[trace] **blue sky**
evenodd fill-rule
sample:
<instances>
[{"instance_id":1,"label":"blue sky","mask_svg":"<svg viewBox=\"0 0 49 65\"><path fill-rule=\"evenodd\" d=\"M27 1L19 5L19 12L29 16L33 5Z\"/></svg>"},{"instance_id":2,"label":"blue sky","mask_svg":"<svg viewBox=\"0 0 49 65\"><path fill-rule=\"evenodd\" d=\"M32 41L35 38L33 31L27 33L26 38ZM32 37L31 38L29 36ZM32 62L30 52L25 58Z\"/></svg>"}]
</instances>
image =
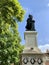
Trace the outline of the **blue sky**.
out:
<instances>
[{"instance_id":1,"label":"blue sky","mask_svg":"<svg viewBox=\"0 0 49 65\"><path fill-rule=\"evenodd\" d=\"M47 49L48 48L49 49L48 45L49 47L49 0L19 0L19 1L22 6L26 11L23 22L17 24L19 24L19 29L20 35L22 39L22 42L20 43L25 44L24 38L24 34L25 30L26 22L27 19L29 14L32 14L34 18L35 22L35 26L36 30L38 33L37 39L38 43L38 46L43 49L44 48ZM45 47L46 47L46 48L45 48Z\"/></svg>"}]
</instances>

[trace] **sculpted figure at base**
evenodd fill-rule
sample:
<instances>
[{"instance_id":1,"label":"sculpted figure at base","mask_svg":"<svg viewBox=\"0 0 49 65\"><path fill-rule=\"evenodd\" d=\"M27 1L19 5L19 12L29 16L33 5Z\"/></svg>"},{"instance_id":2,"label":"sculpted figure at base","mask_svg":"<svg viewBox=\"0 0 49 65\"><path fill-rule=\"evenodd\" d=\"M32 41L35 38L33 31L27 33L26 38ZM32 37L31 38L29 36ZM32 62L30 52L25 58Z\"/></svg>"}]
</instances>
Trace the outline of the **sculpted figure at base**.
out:
<instances>
[{"instance_id":1,"label":"sculpted figure at base","mask_svg":"<svg viewBox=\"0 0 49 65\"><path fill-rule=\"evenodd\" d=\"M33 16L31 15L30 14L27 20L26 29L26 31L35 31L35 21L33 20Z\"/></svg>"}]
</instances>

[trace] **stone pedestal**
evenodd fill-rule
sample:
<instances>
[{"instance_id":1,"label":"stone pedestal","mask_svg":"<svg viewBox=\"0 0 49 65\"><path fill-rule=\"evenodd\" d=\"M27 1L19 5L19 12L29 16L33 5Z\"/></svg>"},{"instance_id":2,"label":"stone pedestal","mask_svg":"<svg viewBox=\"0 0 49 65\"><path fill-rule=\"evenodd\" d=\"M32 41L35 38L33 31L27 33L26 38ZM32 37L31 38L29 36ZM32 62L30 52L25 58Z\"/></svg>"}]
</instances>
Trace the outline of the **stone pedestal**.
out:
<instances>
[{"instance_id":1,"label":"stone pedestal","mask_svg":"<svg viewBox=\"0 0 49 65\"><path fill-rule=\"evenodd\" d=\"M24 31L24 35L25 43L25 47L28 48L28 47L31 48L37 47L37 32L35 31L26 31L25 33Z\"/></svg>"},{"instance_id":2,"label":"stone pedestal","mask_svg":"<svg viewBox=\"0 0 49 65\"><path fill-rule=\"evenodd\" d=\"M27 53L25 52L30 53L40 53L41 52L39 48L38 49L37 40L37 32L35 31L25 31L24 34L25 43L25 47L23 51L23 53Z\"/></svg>"},{"instance_id":3,"label":"stone pedestal","mask_svg":"<svg viewBox=\"0 0 49 65\"><path fill-rule=\"evenodd\" d=\"M46 65L42 62L44 62L43 58L44 56L42 52L41 54L41 50L38 48L37 41L37 32L35 31L25 31L24 33L25 45L24 49L21 55L21 60L20 58L21 62L20 61L21 65Z\"/></svg>"}]
</instances>

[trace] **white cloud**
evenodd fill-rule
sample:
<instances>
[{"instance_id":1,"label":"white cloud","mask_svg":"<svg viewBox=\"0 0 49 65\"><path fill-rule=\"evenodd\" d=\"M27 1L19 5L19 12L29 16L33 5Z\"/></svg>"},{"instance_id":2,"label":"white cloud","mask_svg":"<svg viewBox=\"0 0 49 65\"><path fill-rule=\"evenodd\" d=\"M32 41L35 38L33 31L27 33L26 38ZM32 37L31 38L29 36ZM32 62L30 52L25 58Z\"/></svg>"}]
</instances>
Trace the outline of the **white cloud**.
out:
<instances>
[{"instance_id":1,"label":"white cloud","mask_svg":"<svg viewBox=\"0 0 49 65\"><path fill-rule=\"evenodd\" d=\"M40 48L42 52L46 52L47 49L49 49L49 44L44 44L46 45L40 45L39 48Z\"/></svg>"},{"instance_id":2,"label":"white cloud","mask_svg":"<svg viewBox=\"0 0 49 65\"><path fill-rule=\"evenodd\" d=\"M49 8L49 3L47 5Z\"/></svg>"}]
</instances>

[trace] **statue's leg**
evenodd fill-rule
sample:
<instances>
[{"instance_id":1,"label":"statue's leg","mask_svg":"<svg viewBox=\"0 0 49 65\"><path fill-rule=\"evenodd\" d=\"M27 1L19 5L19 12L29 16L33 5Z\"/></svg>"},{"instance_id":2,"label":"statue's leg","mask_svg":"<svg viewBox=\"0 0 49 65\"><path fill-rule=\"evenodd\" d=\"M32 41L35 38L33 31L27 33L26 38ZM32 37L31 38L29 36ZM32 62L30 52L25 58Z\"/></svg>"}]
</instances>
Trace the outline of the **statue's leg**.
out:
<instances>
[{"instance_id":1,"label":"statue's leg","mask_svg":"<svg viewBox=\"0 0 49 65\"><path fill-rule=\"evenodd\" d=\"M32 23L32 27L31 30L35 31L35 27L34 23Z\"/></svg>"}]
</instances>

